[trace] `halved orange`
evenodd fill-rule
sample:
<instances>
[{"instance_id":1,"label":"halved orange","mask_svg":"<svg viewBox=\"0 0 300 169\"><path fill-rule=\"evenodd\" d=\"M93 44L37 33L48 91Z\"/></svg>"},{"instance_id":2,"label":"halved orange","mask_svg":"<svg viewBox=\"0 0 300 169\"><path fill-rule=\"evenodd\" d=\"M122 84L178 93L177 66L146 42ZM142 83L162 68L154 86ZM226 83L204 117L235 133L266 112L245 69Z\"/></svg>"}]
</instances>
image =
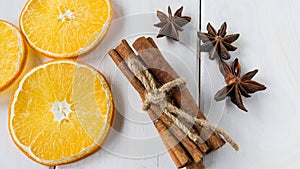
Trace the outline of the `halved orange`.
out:
<instances>
[{"instance_id":1,"label":"halved orange","mask_svg":"<svg viewBox=\"0 0 300 169\"><path fill-rule=\"evenodd\" d=\"M113 117L114 106L110 89L108 84L103 75L95 69L87 65L67 60L55 61L46 63L34 68L25 75L21 81L12 98L9 113L9 129L13 140L18 147L30 158L39 163L50 166L68 163L78 160L98 150L108 134Z\"/></svg>"},{"instance_id":2,"label":"halved orange","mask_svg":"<svg viewBox=\"0 0 300 169\"><path fill-rule=\"evenodd\" d=\"M20 74L24 66L26 59L26 47L24 42L23 37L18 28L11 24L5 21L1 20L0 21L0 91L2 91L11 85L14 81Z\"/></svg>"},{"instance_id":3,"label":"halved orange","mask_svg":"<svg viewBox=\"0 0 300 169\"><path fill-rule=\"evenodd\" d=\"M109 0L29 0L23 9L20 18L20 27L30 46L37 51L47 56L54 58L73 58L90 50L98 44L104 36L109 27L112 17L112 12L113 12L111 4Z\"/></svg>"}]
</instances>

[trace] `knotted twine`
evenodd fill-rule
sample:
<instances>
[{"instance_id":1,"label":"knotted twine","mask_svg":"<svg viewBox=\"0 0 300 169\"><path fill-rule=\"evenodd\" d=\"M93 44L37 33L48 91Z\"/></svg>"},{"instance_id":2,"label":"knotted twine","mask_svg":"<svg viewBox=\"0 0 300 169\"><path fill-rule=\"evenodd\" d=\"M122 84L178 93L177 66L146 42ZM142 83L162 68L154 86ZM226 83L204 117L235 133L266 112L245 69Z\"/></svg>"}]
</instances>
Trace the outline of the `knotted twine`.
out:
<instances>
[{"instance_id":1,"label":"knotted twine","mask_svg":"<svg viewBox=\"0 0 300 169\"><path fill-rule=\"evenodd\" d=\"M150 108L151 104L156 105L173 121L175 125L179 127L184 133L186 133L189 138L195 142L202 139L197 135L191 132L190 129L181 122L172 114L182 117L193 124L195 122L207 129L213 130L216 133L220 135L237 151L239 150L239 146L226 132L219 128L211 124L206 120L197 118L190 115L181 109L180 109L168 102L166 98L168 93L172 88L177 87L182 85L186 85L185 80L181 78L171 81L165 84L159 88L156 87L156 82L152 75L146 68L137 58L134 54L133 56L127 57L127 63L128 67L144 86L147 92L145 101L144 102L143 110L146 111Z\"/></svg>"}]
</instances>

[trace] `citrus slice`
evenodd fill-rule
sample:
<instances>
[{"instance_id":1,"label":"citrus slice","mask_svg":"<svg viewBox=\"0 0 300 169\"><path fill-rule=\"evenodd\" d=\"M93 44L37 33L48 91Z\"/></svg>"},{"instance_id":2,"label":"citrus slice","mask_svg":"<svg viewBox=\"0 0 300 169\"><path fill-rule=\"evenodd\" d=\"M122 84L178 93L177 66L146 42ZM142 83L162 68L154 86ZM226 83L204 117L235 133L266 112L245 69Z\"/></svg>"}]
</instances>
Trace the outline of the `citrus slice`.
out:
<instances>
[{"instance_id":1,"label":"citrus slice","mask_svg":"<svg viewBox=\"0 0 300 169\"><path fill-rule=\"evenodd\" d=\"M26 53L25 44L22 36L19 30L14 26L6 21L0 20L0 74L0 91L2 91L11 85L14 81L20 74L24 66L26 59Z\"/></svg>"},{"instance_id":2,"label":"citrus slice","mask_svg":"<svg viewBox=\"0 0 300 169\"><path fill-rule=\"evenodd\" d=\"M106 33L112 18L112 8L109 0L29 0L23 9L20 18L20 26L22 31L30 46L37 51L47 56L54 58L73 58L90 50L99 43Z\"/></svg>"},{"instance_id":3,"label":"citrus slice","mask_svg":"<svg viewBox=\"0 0 300 169\"><path fill-rule=\"evenodd\" d=\"M109 129L112 122L114 109L111 92L108 84L103 75L93 68L87 65L67 60L49 62L34 68L24 76L12 98L9 113L9 129L13 140L18 147L30 158L39 163L50 166L63 164L76 161L98 150L108 134Z\"/></svg>"}]
</instances>

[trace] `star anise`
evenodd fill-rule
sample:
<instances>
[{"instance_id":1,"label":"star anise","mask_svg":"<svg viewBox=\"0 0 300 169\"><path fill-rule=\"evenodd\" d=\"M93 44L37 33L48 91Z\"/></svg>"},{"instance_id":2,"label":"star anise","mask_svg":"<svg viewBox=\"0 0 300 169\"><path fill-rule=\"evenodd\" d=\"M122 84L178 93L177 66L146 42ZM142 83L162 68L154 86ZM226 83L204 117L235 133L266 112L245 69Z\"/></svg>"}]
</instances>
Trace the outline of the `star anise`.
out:
<instances>
[{"instance_id":1,"label":"star anise","mask_svg":"<svg viewBox=\"0 0 300 169\"><path fill-rule=\"evenodd\" d=\"M230 59L231 55L230 57L229 51L234 51L238 48L230 44L232 43L238 39L239 35L240 34L236 34L226 35L227 24L224 22L221 27L217 32L214 28L210 23L208 23L207 28L208 33L204 33L200 32L199 31L198 36L203 43L200 48L201 53L202 52L209 52L209 58L213 60L215 58L218 56L222 59L226 60Z\"/></svg>"},{"instance_id":2,"label":"star anise","mask_svg":"<svg viewBox=\"0 0 300 169\"><path fill-rule=\"evenodd\" d=\"M186 16L182 16L183 7L179 8L175 13L173 17L172 14L172 12L170 6L168 8L168 16L162 12L161 11L157 11L157 16L161 22L154 25L155 26L161 28L157 37L158 38L166 36L171 38L177 41L179 41L179 39L178 30L183 32L183 28L182 27L191 21L191 17Z\"/></svg>"},{"instance_id":3,"label":"star anise","mask_svg":"<svg viewBox=\"0 0 300 169\"><path fill-rule=\"evenodd\" d=\"M241 67L238 61L238 59L235 59L233 63L231 69L228 64L223 61L220 62L219 68L225 79L227 86L226 86L217 92L215 96L215 100L218 101L224 100L227 96L231 96L231 101L241 109L247 112L247 110L243 104L242 100L242 96L247 97L247 98L252 96L249 94L256 93L254 92L265 90L266 88L265 86L255 81L251 80L256 74L258 71L257 69L249 72L240 77L241 71Z\"/></svg>"}]
</instances>

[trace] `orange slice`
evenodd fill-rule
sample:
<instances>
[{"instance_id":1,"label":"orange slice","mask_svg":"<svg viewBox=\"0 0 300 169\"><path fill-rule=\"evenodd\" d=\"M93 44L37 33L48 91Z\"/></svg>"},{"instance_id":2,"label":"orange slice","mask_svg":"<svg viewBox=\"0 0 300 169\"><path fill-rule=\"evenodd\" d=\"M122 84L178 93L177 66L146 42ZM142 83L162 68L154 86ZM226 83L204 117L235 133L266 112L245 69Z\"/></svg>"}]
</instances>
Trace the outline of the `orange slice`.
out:
<instances>
[{"instance_id":1,"label":"orange slice","mask_svg":"<svg viewBox=\"0 0 300 169\"><path fill-rule=\"evenodd\" d=\"M22 36L19 30L14 26L6 21L0 20L0 91L2 91L11 85L14 81L20 74L24 66L26 59L26 53L25 44Z\"/></svg>"},{"instance_id":2,"label":"orange slice","mask_svg":"<svg viewBox=\"0 0 300 169\"><path fill-rule=\"evenodd\" d=\"M90 50L97 45L106 33L112 18L112 8L109 0L29 0L22 12L20 18L20 26L23 33L31 47L37 51L47 56L54 58L73 58Z\"/></svg>"},{"instance_id":3,"label":"orange slice","mask_svg":"<svg viewBox=\"0 0 300 169\"><path fill-rule=\"evenodd\" d=\"M12 98L9 113L9 129L13 140L18 147L30 158L39 163L50 166L68 163L78 160L98 150L108 134L111 123L112 123L114 107L111 92L108 84L103 75L93 68L87 65L67 60L49 62L34 68L24 76L19 85Z\"/></svg>"}]
</instances>

